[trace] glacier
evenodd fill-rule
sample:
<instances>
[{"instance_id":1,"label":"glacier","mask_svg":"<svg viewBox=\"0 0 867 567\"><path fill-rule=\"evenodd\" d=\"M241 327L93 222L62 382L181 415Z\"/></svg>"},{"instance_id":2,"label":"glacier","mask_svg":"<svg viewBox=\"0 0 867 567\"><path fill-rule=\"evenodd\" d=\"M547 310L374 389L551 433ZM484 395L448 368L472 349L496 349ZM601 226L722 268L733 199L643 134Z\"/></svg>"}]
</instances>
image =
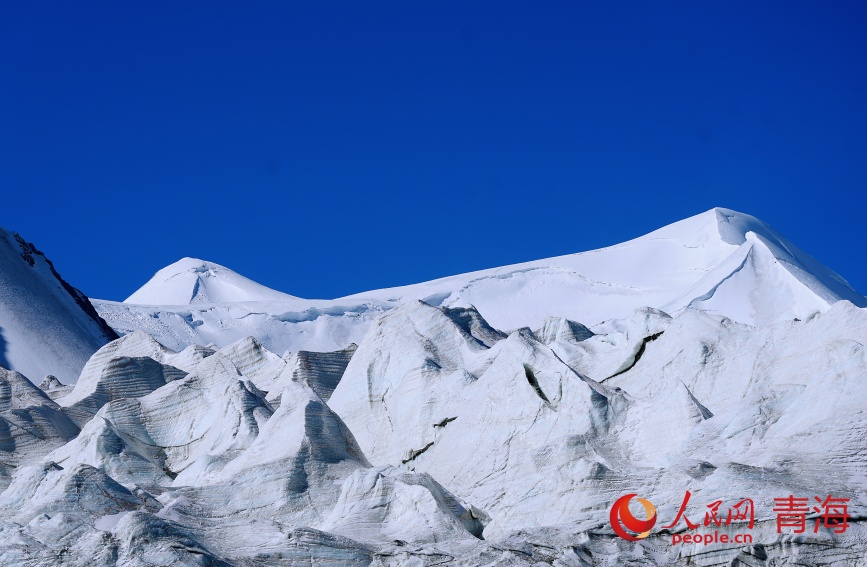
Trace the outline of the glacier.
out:
<instances>
[{"instance_id":1,"label":"glacier","mask_svg":"<svg viewBox=\"0 0 867 567\"><path fill-rule=\"evenodd\" d=\"M867 388L867 300L844 280L757 218L726 209L715 209L608 248L327 300L308 300L267 288L218 264L188 257L163 269L124 302L75 299L52 270L34 271L20 251L30 250L7 232L0 267L0 321L15 352L0 367L0 565L468 565L612 566L617 565L867 565ZM753 543L672 544L672 535L685 533L683 524L668 528L688 490L687 517L700 524L711 502L754 501ZM774 499L790 495L849 498L849 529L817 528L811 512L806 532L777 531ZM654 503L660 520L647 538L629 542L615 534L608 517L613 501L632 492ZM43 326L29 331L13 316L35 297L46 306ZM46 348L72 348L87 354L76 359L39 358ZM22 296L20 281L33 281L31 295ZM744 526L736 523L717 528L732 535ZM40 342L31 334L53 330Z\"/></svg>"}]
</instances>

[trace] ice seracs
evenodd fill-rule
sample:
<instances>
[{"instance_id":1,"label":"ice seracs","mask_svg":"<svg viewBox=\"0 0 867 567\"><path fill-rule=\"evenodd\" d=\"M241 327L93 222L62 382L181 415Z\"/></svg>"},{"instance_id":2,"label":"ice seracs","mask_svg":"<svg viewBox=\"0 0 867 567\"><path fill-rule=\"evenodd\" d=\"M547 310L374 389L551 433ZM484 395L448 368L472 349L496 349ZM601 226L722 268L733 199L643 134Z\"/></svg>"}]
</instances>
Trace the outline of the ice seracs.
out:
<instances>
[{"instance_id":1,"label":"ice seracs","mask_svg":"<svg viewBox=\"0 0 867 567\"><path fill-rule=\"evenodd\" d=\"M45 381L56 402L17 372L0 370L0 489L0 557L0 564L89 566L190 565L563 565L864 565L867 560L866 499L867 313L862 296L764 224L749 216L717 208L619 246L330 301L293 298L239 300L242 281L194 260L173 283L146 286L160 301L190 296L187 305L151 305L99 302L100 310L125 334L93 353L69 393ZM752 545L674 546L664 524L672 521L687 491L692 495L685 514L700 524L709 504L721 499L722 510L748 497L756 506ZM777 533L773 499L790 495L848 497L850 518L845 534L807 521L805 534ZM616 498L635 492L654 503L660 520L646 540L624 541L609 526L609 508ZM730 535L745 528L734 524L715 528Z\"/></svg>"},{"instance_id":2,"label":"ice seracs","mask_svg":"<svg viewBox=\"0 0 867 567\"><path fill-rule=\"evenodd\" d=\"M20 373L0 368L0 487L5 488L11 475L20 464L28 461L31 456L40 455L73 439L79 432L79 428L62 410L58 405Z\"/></svg>"},{"instance_id":3,"label":"ice seracs","mask_svg":"<svg viewBox=\"0 0 867 567\"><path fill-rule=\"evenodd\" d=\"M440 485L429 474L416 474L393 467L358 469L344 481L340 497L323 525L323 529L360 540L392 544L396 542L427 543L448 540L465 540L472 537L480 538L484 525L471 508L457 499Z\"/></svg>"},{"instance_id":4,"label":"ice seracs","mask_svg":"<svg viewBox=\"0 0 867 567\"><path fill-rule=\"evenodd\" d=\"M67 409L66 413L80 424L88 422L103 405L114 399L144 396L163 385L186 374L184 371L170 365L163 365L162 361L173 358L175 353L164 347L151 337L141 332L135 332L114 341L103 347L93 355L82 370L81 374L69 393L57 399Z\"/></svg>"}]
</instances>

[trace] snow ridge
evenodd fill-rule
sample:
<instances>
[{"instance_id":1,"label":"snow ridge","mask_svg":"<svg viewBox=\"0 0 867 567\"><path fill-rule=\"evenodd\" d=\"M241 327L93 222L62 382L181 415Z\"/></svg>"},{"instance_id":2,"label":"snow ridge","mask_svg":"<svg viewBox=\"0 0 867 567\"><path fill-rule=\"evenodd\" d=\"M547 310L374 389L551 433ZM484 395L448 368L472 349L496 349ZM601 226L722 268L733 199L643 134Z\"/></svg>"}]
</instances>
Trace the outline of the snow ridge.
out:
<instances>
[{"instance_id":1,"label":"snow ridge","mask_svg":"<svg viewBox=\"0 0 867 567\"><path fill-rule=\"evenodd\" d=\"M853 290L844 279L816 261L763 222L751 216L727 209L717 208L670 225L633 240L607 248L464 274L403 287L375 290L333 300L307 300L271 291L219 265L187 258L163 269L124 303L96 301L100 314L122 333L144 330L166 345L179 350L193 343L222 347L251 334L273 352L337 350L360 341L373 321L387 310L416 301L442 307L475 309L496 329L539 328L548 318L563 318L591 325L607 320L628 317L632 310L647 306L673 313L697 307L746 324L766 325L823 312L840 299L864 308L867 298Z\"/></svg>"},{"instance_id":2,"label":"snow ridge","mask_svg":"<svg viewBox=\"0 0 867 567\"><path fill-rule=\"evenodd\" d=\"M50 261L34 245L27 242L19 235L0 229L0 366L20 372L36 383L49 374L55 375L62 383L74 381L87 359L100 347L118 336L98 314L87 297L62 279Z\"/></svg>"}]
</instances>

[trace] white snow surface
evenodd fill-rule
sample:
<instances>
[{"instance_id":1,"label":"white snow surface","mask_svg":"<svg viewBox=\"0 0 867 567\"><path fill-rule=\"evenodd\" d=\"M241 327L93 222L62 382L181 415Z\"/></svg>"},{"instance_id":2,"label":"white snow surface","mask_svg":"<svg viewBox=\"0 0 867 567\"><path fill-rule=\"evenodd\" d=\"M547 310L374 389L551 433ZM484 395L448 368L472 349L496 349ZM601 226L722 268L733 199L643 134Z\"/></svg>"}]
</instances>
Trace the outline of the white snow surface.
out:
<instances>
[{"instance_id":1,"label":"white snow surface","mask_svg":"<svg viewBox=\"0 0 867 567\"><path fill-rule=\"evenodd\" d=\"M648 565L867 565L867 388L867 308L845 282L751 216L715 210L608 249L326 301L244 301L178 306L100 303L100 310L126 335L100 348L88 361L72 391L52 401L18 373L0 371L0 430L17 432L7 441L0 434L0 564L34 566L261 565L532 565L583 566ZM686 515L699 524L709 503L722 499L723 511L745 497L756 503L752 545L671 546L671 534L660 526L672 521L687 489L693 494ZM824 528L799 535L777 534L773 499L791 495L849 497L850 527L841 535ZM634 543L617 537L608 523L611 503L630 492L654 502L660 519L648 538ZM287 308L309 316L274 318ZM202 322L183 330L182 315ZM734 524L718 528L729 534L745 530ZM204 337L213 347L191 344Z\"/></svg>"},{"instance_id":2,"label":"white snow surface","mask_svg":"<svg viewBox=\"0 0 867 567\"><path fill-rule=\"evenodd\" d=\"M695 308L757 326L808 316L827 309L842 298L864 308L867 301L840 276L819 263L759 219L720 207L662 228L641 237L607 248L464 274L413 285L366 292L333 300L305 300L266 289L221 266L188 258L166 268L124 302L94 301L101 315L120 333L141 329L175 350L193 344L223 346L250 335L274 352L305 350L335 350L360 341L374 319L389 309L419 300L440 307L474 307L497 329L538 328L548 317L563 317L590 325L609 319L626 317L634 309L648 305L672 313Z\"/></svg>"},{"instance_id":3,"label":"white snow surface","mask_svg":"<svg viewBox=\"0 0 867 567\"><path fill-rule=\"evenodd\" d=\"M99 318L89 301L80 291L66 287L53 267L43 254L16 234L0 229L0 367L20 372L35 383L39 383L48 375L53 375L65 384L74 381L90 356L98 349L116 336Z\"/></svg>"},{"instance_id":4,"label":"white snow surface","mask_svg":"<svg viewBox=\"0 0 867 567\"><path fill-rule=\"evenodd\" d=\"M867 307L867 299L852 289L844 279L816 261L763 222L751 216L726 209L717 208L670 225L633 240L607 248L455 276L415 285L364 293L353 297L405 302L416 299L441 306L475 306L492 326L502 329L536 328L549 316L563 317L589 324L626 316L636 307L651 306L672 313L696 306L748 324L766 324L823 311L842 298Z\"/></svg>"},{"instance_id":5,"label":"white snow surface","mask_svg":"<svg viewBox=\"0 0 867 567\"><path fill-rule=\"evenodd\" d=\"M126 303L149 305L181 305L252 301L290 301L297 298L265 287L223 266L210 262L187 257L158 271L151 280L126 299Z\"/></svg>"}]
</instances>

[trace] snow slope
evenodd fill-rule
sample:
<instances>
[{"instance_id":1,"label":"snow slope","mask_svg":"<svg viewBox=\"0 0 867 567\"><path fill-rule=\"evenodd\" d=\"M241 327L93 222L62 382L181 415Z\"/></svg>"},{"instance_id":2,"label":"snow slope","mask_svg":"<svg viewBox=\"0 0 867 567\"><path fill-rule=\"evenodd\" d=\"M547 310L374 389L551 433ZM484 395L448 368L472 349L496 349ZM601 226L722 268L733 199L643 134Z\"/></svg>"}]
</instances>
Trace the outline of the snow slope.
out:
<instances>
[{"instance_id":1,"label":"snow slope","mask_svg":"<svg viewBox=\"0 0 867 567\"><path fill-rule=\"evenodd\" d=\"M290 301L297 298L265 287L229 269L217 264L193 258L184 258L158 271L150 280L127 299L126 303L149 305L181 305L252 301Z\"/></svg>"},{"instance_id":2,"label":"snow slope","mask_svg":"<svg viewBox=\"0 0 867 567\"><path fill-rule=\"evenodd\" d=\"M474 307L498 329L537 328L549 317L561 317L591 325L609 319L626 317L636 308L648 306L674 313L687 309L701 309L747 324L763 325L820 313L842 298L860 306L867 306L867 298L853 290L842 277L820 264L766 224L749 215L717 208L662 228L637 239L602 249L459 275L408 286L372 291L333 300L305 300L270 290L217 265L187 258L164 269L125 302L95 301L99 313L121 334L141 329L175 350L193 344L223 346L250 335L275 352L305 350L331 351L359 342L374 319L391 308L420 300L434 306Z\"/></svg>"},{"instance_id":3,"label":"snow slope","mask_svg":"<svg viewBox=\"0 0 867 567\"><path fill-rule=\"evenodd\" d=\"M348 298L371 298L401 303L419 299L433 305L476 307L491 324L499 329L536 328L549 316L559 316L589 324L627 316L635 307L650 306L672 312L695 306L749 324L768 324L825 310L836 301L844 298L860 306L867 306L867 299L852 289L844 279L816 261L763 222L751 216L726 209L717 208L670 225L630 241L607 248L454 276L415 285L369 292Z\"/></svg>"},{"instance_id":4,"label":"snow slope","mask_svg":"<svg viewBox=\"0 0 867 567\"><path fill-rule=\"evenodd\" d=\"M52 374L65 383L75 380L88 358L99 348L118 336L99 316L86 296L63 280L46 257L31 244L23 240L19 235L0 229L0 366L23 374L35 383L39 383L47 375Z\"/></svg>"}]
</instances>

